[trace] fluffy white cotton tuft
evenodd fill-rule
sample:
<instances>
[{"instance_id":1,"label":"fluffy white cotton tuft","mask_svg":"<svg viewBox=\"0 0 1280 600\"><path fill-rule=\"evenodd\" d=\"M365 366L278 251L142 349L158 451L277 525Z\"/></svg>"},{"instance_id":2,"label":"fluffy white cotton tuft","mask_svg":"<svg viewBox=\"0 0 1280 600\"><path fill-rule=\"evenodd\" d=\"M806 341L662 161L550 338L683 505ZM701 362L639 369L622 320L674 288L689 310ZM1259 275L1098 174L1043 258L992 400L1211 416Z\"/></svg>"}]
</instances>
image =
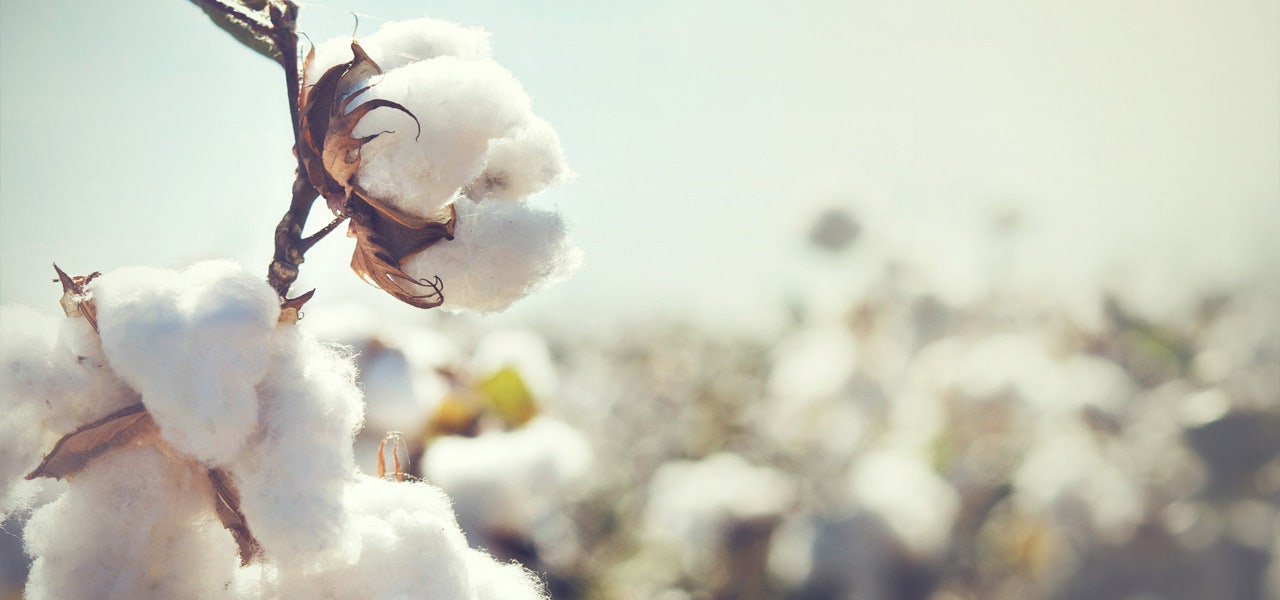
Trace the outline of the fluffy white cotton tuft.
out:
<instances>
[{"instance_id":1,"label":"fluffy white cotton tuft","mask_svg":"<svg viewBox=\"0 0 1280 600\"><path fill-rule=\"evenodd\" d=\"M568 241L565 223L558 213L534 208L523 203L476 202L461 197L456 204L458 216L454 239L440 242L403 262L400 268L415 278L441 277L444 287L444 310L491 312L503 310L522 297L545 288L565 278L580 266L582 259L581 250Z\"/></svg>"},{"instance_id":2,"label":"fluffy white cotton tuft","mask_svg":"<svg viewBox=\"0 0 1280 600\"><path fill-rule=\"evenodd\" d=\"M357 138L386 132L362 147L356 183L372 196L387 202L400 211L425 218L432 218L455 197L458 190L476 177L483 170L490 140L506 136L530 116L530 100L512 74L490 61L440 57L388 71L357 103L381 98L402 104L414 117L392 108L379 108L365 115L352 134Z\"/></svg>"},{"instance_id":3,"label":"fluffy white cotton tuft","mask_svg":"<svg viewBox=\"0 0 1280 600\"><path fill-rule=\"evenodd\" d=\"M571 177L558 136L550 124L538 117L530 117L528 121L511 135L494 141L490 144L484 171L467 187L468 196L474 199L518 200L552 186L562 183Z\"/></svg>"},{"instance_id":4,"label":"fluffy white cotton tuft","mask_svg":"<svg viewBox=\"0 0 1280 600\"><path fill-rule=\"evenodd\" d=\"M350 546L352 522L343 505L343 493L355 476L351 440L362 419L362 407L351 360L322 345L294 327L280 327L272 340L271 370L259 386L259 429L231 466L241 494L242 508L268 558L284 565L349 560L356 549Z\"/></svg>"},{"instance_id":5,"label":"fluffy white cotton tuft","mask_svg":"<svg viewBox=\"0 0 1280 600\"><path fill-rule=\"evenodd\" d=\"M663 465L652 478L643 523L649 537L664 542L680 554L688 572L699 572L714 553L732 525L747 520L780 518L794 501L795 485L785 474L770 468L754 466L736 454L720 453L696 462L674 461Z\"/></svg>"},{"instance_id":6,"label":"fluffy white cotton tuft","mask_svg":"<svg viewBox=\"0 0 1280 600\"><path fill-rule=\"evenodd\" d=\"M425 478L446 491L456 500L459 518L468 531L479 533L494 531L529 534L534 524L554 510L586 473L592 462L591 450L583 435L566 423L546 417L537 417L522 427L508 432L491 432L474 438L444 437L435 441L423 455Z\"/></svg>"},{"instance_id":7,"label":"fluffy white cotton tuft","mask_svg":"<svg viewBox=\"0 0 1280 600\"><path fill-rule=\"evenodd\" d=\"M270 337L278 317L278 297L266 283L229 261L201 262L181 271L140 268L122 269L100 277L90 286L97 303L102 348L112 369L139 393L160 428L163 437L181 451L213 464L230 461L257 427L257 400L254 387L267 372Z\"/></svg>"},{"instance_id":8,"label":"fluffy white cotton tuft","mask_svg":"<svg viewBox=\"0 0 1280 600\"><path fill-rule=\"evenodd\" d=\"M437 19L423 18L400 22L387 22L374 34L359 41L364 50L384 72L415 62L443 56L449 56L467 59L486 59L490 57L489 34L482 29L465 27ZM305 85L313 85L327 69L352 60L351 39L335 38L322 43L315 48L315 54L306 72Z\"/></svg>"},{"instance_id":9,"label":"fluffy white cotton tuft","mask_svg":"<svg viewBox=\"0 0 1280 600\"><path fill-rule=\"evenodd\" d=\"M32 600L72 598L232 598L231 586L238 564L235 542L213 514L209 481L200 467L165 456L160 450L148 447L116 450L93 461L60 498L33 513L24 535L27 552L34 557L24 596Z\"/></svg>"},{"instance_id":10,"label":"fluffy white cotton tuft","mask_svg":"<svg viewBox=\"0 0 1280 600\"><path fill-rule=\"evenodd\" d=\"M84 318L55 317L21 307L8 306L0 308L0 518L25 504L33 488L18 485L22 478L39 464L42 455L50 449L57 438L83 423L89 422L136 401L136 394L121 383L107 367L95 334Z\"/></svg>"},{"instance_id":11,"label":"fluffy white cotton tuft","mask_svg":"<svg viewBox=\"0 0 1280 600\"><path fill-rule=\"evenodd\" d=\"M444 598L464 600L535 599L544 598L535 580L522 568L501 566L489 557L470 548L457 524L447 498L439 489L424 483L393 482L361 476L349 489L346 501L356 523L359 552L358 560L347 565L312 574L282 573L286 598Z\"/></svg>"}]
</instances>

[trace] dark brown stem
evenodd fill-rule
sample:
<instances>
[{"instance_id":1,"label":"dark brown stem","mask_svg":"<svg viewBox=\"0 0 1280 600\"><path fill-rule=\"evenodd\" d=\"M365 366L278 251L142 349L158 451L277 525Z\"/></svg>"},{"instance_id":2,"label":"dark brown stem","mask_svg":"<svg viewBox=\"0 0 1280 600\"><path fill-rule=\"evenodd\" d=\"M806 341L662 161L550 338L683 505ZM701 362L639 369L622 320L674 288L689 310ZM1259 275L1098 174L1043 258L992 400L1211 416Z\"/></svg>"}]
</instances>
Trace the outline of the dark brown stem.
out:
<instances>
[{"instance_id":1,"label":"dark brown stem","mask_svg":"<svg viewBox=\"0 0 1280 600\"><path fill-rule=\"evenodd\" d=\"M268 282L282 298L288 298L289 289L298 276L299 266L303 262L305 252L337 224L332 224L310 238L303 239L302 234L312 205L319 194L307 177L306 169L296 149L300 128L300 108L298 104L301 81L298 60L298 38L296 32L297 6L292 2L287 1L280 3L272 2L268 5L272 28L267 35L272 39L280 53L279 59L284 70L288 106L295 143L295 156L298 156L290 206L275 229L275 254L268 270Z\"/></svg>"},{"instance_id":2,"label":"dark brown stem","mask_svg":"<svg viewBox=\"0 0 1280 600\"><path fill-rule=\"evenodd\" d=\"M324 227L311 235L301 240L300 244L300 250L304 253L341 224L347 220L346 216L337 217Z\"/></svg>"}]
</instances>

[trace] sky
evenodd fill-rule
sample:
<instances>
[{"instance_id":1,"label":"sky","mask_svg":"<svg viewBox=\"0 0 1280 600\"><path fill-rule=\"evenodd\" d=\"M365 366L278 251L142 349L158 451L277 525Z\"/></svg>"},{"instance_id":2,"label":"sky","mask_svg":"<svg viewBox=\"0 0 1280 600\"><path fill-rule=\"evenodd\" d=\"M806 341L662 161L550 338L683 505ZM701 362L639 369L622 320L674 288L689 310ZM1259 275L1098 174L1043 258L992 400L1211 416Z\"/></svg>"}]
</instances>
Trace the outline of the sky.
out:
<instances>
[{"instance_id":1,"label":"sky","mask_svg":"<svg viewBox=\"0 0 1280 600\"><path fill-rule=\"evenodd\" d=\"M577 179L538 198L564 211L587 260L577 276L515 306L498 321L544 318L587 325L671 317L734 327L769 326L794 290L817 286L802 242L805 219L826 201L873 205L897 228L939 248L938 264L948 265L947 236L993 206L1015 206L1039 224L1032 264L1050 283L1102 277L1141 282L1157 297L1192 272L1234 281L1280 277L1280 7L1274 0L1031 3L997 0L980 3L820 1L786 4L753 0L534 3L491 0L329 2L302 4L301 29L315 40L373 32L382 22L428 15L491 31L495 58L520 78L539 113L557 128ZM186 1L79 3L0 1L0 301L57 309L51 261L74 273L139 265L176 267L203 258L226 257L265 273L274 225L287 206L293 162L282 75L278 66L235 43ZM349 273L350 240L336 233L309 254L300 284L319 289L316 305L364 304L396 316L413 312ZM318 207L312 227L329 220Z\"/></svg>"}]
</instances>

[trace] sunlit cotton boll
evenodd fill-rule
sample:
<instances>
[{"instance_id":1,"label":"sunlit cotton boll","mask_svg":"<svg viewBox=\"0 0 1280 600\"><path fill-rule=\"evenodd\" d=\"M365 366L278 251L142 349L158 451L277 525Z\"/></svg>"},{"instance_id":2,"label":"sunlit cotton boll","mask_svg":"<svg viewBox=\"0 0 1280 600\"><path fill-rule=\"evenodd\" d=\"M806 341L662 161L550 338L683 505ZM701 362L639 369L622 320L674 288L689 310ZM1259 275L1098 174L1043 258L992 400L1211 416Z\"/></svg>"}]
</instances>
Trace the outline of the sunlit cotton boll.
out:
<instances>
[{"instance_id":1,"label":"sunlit cotton boll","mask_svg":"<svg viewBox=\"0 0 1280 600\"><path fill-rule=\"evenodd\" d=\"M490 532L530 534L534 523L553 512L581 480L591 465L593 458L586 439L577 430L561 421L546 417L537 417L522 427L508 432L487 433L474 438L444 437L435 441L424 454L426 479L438 485L456 500L459 520L470 533L483 535Z\"/></svg>"},{"instance_id":2,"label":"sunlit cotton boll","mask_svg":"<svg viewBox=\"0 0 1280 600\"><path fill-rule=\"evenodd\" d=\"M643 520L644 529L650 538L666 544L680 555L687 572L696 573L703 569L734 524L747 520L780 518L794 501L794 483L784 474L771 468L752 465L736 454L720 453L697 462L677 461L665 464L656 472L650 484L649 497Z\"/></svg>"},{"instance_id":3,"label":"sunlit cotton boll","mask_svg":"<svg viewBox=\"0 0 1280 600\"><path fill-rule=\"evenodd\" d=\"M362 418L361 394L355 383L355 368L350 359L291 326L281 326L273 336L270 370L258 388L260 406L257 431L230 467L240 490L242 509L268 559L285 567L351 560L356 550L351 543L353 523L341 500L347 488L354 480L352 437Z\"/></svg>"},{"instance_id":4,"label":"sunlit cotton boll","mask_svg":"<svg viewBox=\"0 0 1280 600\"><path fill-rule=\"evenodd\" d=\"M478 28L469 28L437 19L421 18L405 21L386 22L375 34L358 39L361 46L374 62L385 71L423 60L444 56L450 56L468 59L488 59L491 53L488 33ZM305 85L313 85L328 68L350 61L353 57L349 38L334 38L317 45L314 56L306 72Z\"/></svg>"},{"instance_id":5,"label":"sunlit cotton boll","mask_svg":"<svg viewBox=\"0 0 1280 600\"><path fill-rule=\"evenodd\" d=\"M190 456L219 465L233 458L258 425L258 403L254 387L267 372L270 341L279 314L278 295L262 280L229 261L200 262L181 271L129 267L104 275L90 285L97 305L102 347L112 369L138 393L160 428L163 438Z\"/></svg>"},{"instance_id":6,"label":"sunlit cotton boll","mask_svg":"<svg viewBox=\"0 0 1280 600\"><path fill-rule=\"evenodd\" d=\"M911 553L920 558L937 557L946 549L960 506L959 497L951 485L932 470L921 453L907 449L887 449L871 453L861 458L850 473L850 490L854 498L865 508L880 516Z\"/></svg>"},{"instance_id":7,"label":"sunlit cotton boll","mask_svg":"<svg viewBox=\"0 0 1280 600\"><path fill-rule=\"evenodd\" d=\"M484 170L466 189L468 196L477 199L517 200L564 182L572 176L567 166L558 135L548 122L536 117L530 117L524 125L519 127L511 135L493 141L490 146Z\"/></svg>"},{"instance_id":8,"label":"sunlit cotton boll","mask_svg":"<svg viewBox=\"0 0 1280 600\"><path fill-rule=\"evenodd\" d=\"M466 600L531 600L543 598L540 586L532 576L518 566L499 564L486 555L470 548L455 519L447 497L436 487L423 483L396 482L360 476L348 491L345 502L355 521L355 545L360 549L357 562L315 573L281 573L282 597L290 599L324 599L370 598L374 599L431 598Z\"/></svg>"},{"instance_id":9,"label":"sunlit cotton boll","mask_svg":"<svg viewBox=\"0 0 1280 600\"><path fill-rule=\"evenodd\" d=\"M234 540L213 515L209 482L203 470L189 462L169 457L153 447L119 449L93 460L59 499L37 510L25 529L26 550L34 559L24 596L32 600L78 598L229 598L238 563Z\"/></svg>"},{"instance_id":10,"label":"sunlit cotton boll","mask_svg":"<svg viewBox=\"0 0 1280 600\"><path fill-rule=\"evenodd\" d=\"M455 196L457 192L483 170L490 140L507 136L530 117L530 100L512 74L490 61L441 57L411 64L386 73L352 105L383 98L401 104L412 116L393 108L378 108L365 115L353 131L354 138L381 134L361 148L356 183L371 196L404 213L427 219L435 217Z\"/></svg>"},{"instance_id":11,"label":"sunlit cotton boll","mask_svg":"<svg viewBox=\"0 0 1280 600\"><path fill-rule=\"evenodd\" d=\"M581 265L582 252L567 239L566 224L558 213L532 207L525 203L476 202L461 197L456 204L458 219L453 240L442 241L404 261L400 267L412 277L428 279L439 275L443 283L444 309L451 311L493 312L503 310L519 299L564 279Z\"/></svg>"}]
</instances>

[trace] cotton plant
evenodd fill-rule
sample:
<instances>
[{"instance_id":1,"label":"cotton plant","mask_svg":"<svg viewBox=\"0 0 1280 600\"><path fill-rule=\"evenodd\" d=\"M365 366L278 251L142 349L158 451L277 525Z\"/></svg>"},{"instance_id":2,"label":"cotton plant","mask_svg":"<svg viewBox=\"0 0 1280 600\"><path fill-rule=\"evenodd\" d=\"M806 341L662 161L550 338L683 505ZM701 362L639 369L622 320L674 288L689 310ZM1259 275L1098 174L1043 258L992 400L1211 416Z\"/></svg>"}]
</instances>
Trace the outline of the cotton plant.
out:
<instances>
[{"instance_id":1,"label":"cotton plant","mask_svg":"<svg viewBox=\"0 0 1280 600\"><path fill-rule=\"evenodd\" d=\"M405 477L398 466L374 476L358 472L351 442L365 415L351 352L319 341L296 324L313 292L290 294L305 252L344 221L357 242L352 269L393 296L416 307L481 312L502 310L520 298L565 277L581 260L558 213L527 204L527 197L569 177L555 131L535 115L517 79L490 59L485 33L429 18L389 24L371 37L323 43L301 59L295 27L298 8L291 0L196 0L213 21L284 68L298 167L290 206L276 230L276 252L265 281L229 261L205 261L177 271L139 267L75 278L58 269L65 319L53 319L23 308L4 307L0 321L0 515L31 510L23 541L33 561L24 594L30 598L347 598L534 599L546 594L532 573L469 546L447 495L435 485ZM302 235L311 204L322 196L336 218L311 236ZM40 483L67 481L55 499L36 507Z\"/></svg>"}]
</instances>

